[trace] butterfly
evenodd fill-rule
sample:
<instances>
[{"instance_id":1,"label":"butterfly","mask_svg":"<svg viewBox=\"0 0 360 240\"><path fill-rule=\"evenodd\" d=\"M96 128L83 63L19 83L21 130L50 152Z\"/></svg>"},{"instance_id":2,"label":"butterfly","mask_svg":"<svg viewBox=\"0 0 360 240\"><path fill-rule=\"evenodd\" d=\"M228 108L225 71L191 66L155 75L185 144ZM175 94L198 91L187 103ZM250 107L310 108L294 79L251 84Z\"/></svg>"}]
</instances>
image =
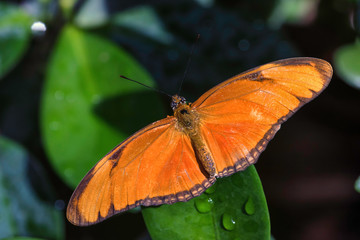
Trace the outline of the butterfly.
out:
<instances>
[{"instance_id":1,"label":"butterfly","mask_svg":"<svg viewBox=\"0 0 360 240\"><path fill-rule=\"evenodd\" d=\"M176 95L172 97L171 106L175 114L155 122L138 131L117 146L105 156L87 173L74 192L69 202L67 210L67 219L75 225L84 226L100 222L113 215L141 205L146 206L166 204L172 204L179 201L186 201L201 194L219 178L224 177L245 169L256 162L260 155L283 123L302 106L313 99L326 88L330 81L333 71L329 63L320 59L303 57L280 60L257 67L230 78L209 90L193 103L187 103L184 97Z\"/></svg>"}]
</instances>

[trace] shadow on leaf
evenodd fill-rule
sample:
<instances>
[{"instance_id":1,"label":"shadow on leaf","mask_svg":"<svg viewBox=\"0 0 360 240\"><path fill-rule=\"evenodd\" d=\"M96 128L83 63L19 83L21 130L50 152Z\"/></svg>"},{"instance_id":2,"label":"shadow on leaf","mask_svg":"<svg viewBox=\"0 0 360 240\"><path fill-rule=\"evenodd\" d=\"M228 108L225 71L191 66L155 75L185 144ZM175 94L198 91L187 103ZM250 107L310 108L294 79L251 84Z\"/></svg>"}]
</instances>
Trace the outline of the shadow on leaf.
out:
<instances>
[{"instance_id":1,"label":"shadow on leaf","mask_svg":"<svg viewBox=\"0 0 360 240\"><path fill-rule=\"evenodd\" d=\"M108 98L95 105L93 109L96 115L97 115L110 125L119 131L127 135L130 135L149 124L162 118L166 117L163 103L160 105L154 105L154 103L158 102L159 94L149 91L143 91L129 94L124 94Z\"/></svg>"}]
</instances>

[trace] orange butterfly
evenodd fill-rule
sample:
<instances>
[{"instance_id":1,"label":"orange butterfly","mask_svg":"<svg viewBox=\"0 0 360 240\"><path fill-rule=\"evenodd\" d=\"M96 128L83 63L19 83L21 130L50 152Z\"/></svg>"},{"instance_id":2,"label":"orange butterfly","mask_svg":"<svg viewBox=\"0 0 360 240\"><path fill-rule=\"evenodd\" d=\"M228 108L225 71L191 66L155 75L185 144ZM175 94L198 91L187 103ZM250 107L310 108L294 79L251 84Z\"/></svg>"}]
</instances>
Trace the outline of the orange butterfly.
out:
<instances>
[{"instance_id":1,"label":"orange butterfly","mask_svg":"<svg viewBox=\"0 0 360 240\"><path fill-rule=\"evenodd\" d=\"M67 218L71 223L82 226L98 223L113 215L141 205L146 206L174 203L178 201L186 201L201 194L215 182L217 177L224 177L245 169L256 162L260 154L279 129L281 124L303 105L317 96L329 83L332 76L332 66L324 60L312 58L291 58L270 63L250 70L231 78L209 90L193 103L186 103L184 98L176 95L171 98L174 115L150 124L127 139L112 150L93 167L77 187L70 200L67 210Z\"/></svg>"}]
</instances>

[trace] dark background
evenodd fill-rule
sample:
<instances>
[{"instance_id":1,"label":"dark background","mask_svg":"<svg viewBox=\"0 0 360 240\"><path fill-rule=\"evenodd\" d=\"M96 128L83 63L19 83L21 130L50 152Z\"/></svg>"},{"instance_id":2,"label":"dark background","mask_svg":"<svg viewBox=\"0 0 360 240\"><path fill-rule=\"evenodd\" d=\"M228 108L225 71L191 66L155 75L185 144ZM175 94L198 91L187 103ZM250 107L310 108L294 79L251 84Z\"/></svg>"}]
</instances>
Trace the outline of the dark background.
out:
<instances>
[{"instance_id":1,"label":"dark background","mask_svg":"<svg viewBox=\"0 0 360 240\"><path fill-rule=\"evenodd\" d=\"M201 36L191 57L191 64L183 85L182 95L192 102L208 89L226 79L245 70L271 61L294 56L318 57L333 63L336 50L343 45L354 43L357 33L352 27L352 16L357 12L355 1L320 1L294 21L285 20L276 27L269 26L269 18L281 1L256 0L248 1L214 1L210 7L203 7L195 1L164 1L105 1L109 15L146 4L154 9L165 28L176 40L171 44L162 44L140 33L124 27L108 24L89 30L111 40L124 48L146 68L157 82L158 88L171 94L175 93L184 74L191 48L198 32ZM329 87L316 99L302 109L284 124L256 165L267 198L271 221L272 236L276 239L360 239L360 198L353 185L360 174L360 92L340 79L335 68L334 75ZM72 20L63 15L54 2L52 7L45 10L51 13L47 23L48 29L45 36L34 38L27 52L17 66L0 81L0 133L19 143L38 159L50 178L50 184L55 191L54 195L43 197L51 203L61 199L66 204L73 190L66 186L52 169L42 143L39 124L39 111L45 68L57 37L64 23ZM95 226L87 228L74 227L66 221L66 239L144 239L148 238L141 214L126 213ZM75 3L73 15L84 5L85 1ZM25 73L26 78L18 78L18 71ZM17 4L23 4L28 1L12 1ZM169 100L163 96L164 104Z\"/></svg>"}]
</instances>

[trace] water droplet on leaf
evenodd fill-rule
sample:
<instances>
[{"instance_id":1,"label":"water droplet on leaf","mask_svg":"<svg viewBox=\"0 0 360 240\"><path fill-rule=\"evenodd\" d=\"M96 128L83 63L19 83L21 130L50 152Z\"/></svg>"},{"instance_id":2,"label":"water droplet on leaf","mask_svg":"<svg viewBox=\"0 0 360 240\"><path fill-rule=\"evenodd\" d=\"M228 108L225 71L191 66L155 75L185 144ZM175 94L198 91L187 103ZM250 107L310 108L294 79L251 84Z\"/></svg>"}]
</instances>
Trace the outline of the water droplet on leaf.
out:
<instances>
[{"instance_id":1,"label":"water droplet on leaf","mask_svg":"<svg viewBox=\"0 0 360 240\"><path fill-rule=\"evenodd\" d=\"M210 211L213 207L214 203L212 199L210 198L201 199L197 198L196 200L195 198L195 206L198 212L202 213L206 213Z\"/></svg>"},{"instance_id":2,"label":"water droplet on leaf","mask_svg":"<svg viewBox=\"0 0 360 240\"><path fill-rule=\"evenodd\" d=\"M235 229L236 222L235 221L232 215L228 214L229 213L224 213L222 216L222 221L223 227L227 230L231 231Z\"/></svg>"},{"instance_id":3,"label":"water droplet on leaf","mask_svg":"<svg viewBox=\"0 0 360 240\"><path fill-rule=\"evenodd\" d=\"M31 26L31 30L34 35L41 36L45 34L43 33L45 33L47 29L46 30L46 25L42 22L41 21L38 21L34 22Z\"/></svg>"},{"instance_id":4,"label":"water droplet on leaf","mask_svg":"<svg viewBox=\"0 0 360 240\"><path fill-rule=\"evenodd\" d=\"M255 212L255 205L253 199L250 197L249 197L244 206L244 210L247 215L253 215Z\"/></svg>"}]
</instances>

